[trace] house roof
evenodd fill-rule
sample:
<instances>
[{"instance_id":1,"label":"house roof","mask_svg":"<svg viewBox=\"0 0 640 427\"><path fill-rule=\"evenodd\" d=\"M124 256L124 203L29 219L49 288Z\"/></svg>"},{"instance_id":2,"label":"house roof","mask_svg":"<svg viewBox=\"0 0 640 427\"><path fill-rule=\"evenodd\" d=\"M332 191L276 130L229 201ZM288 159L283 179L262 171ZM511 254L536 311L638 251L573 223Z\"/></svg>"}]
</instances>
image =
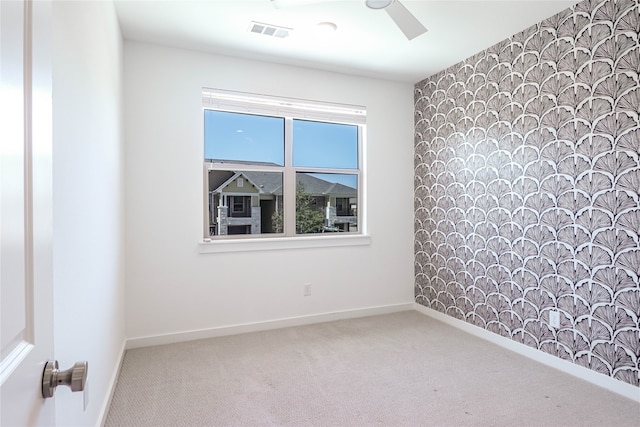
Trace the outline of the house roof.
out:
<instances>
[{"instance_id":1,"label":"house roof","mask_svg":"<svg viewBox=\"0 0 640 427\"><path fill-rule=\"evenodd\" d=\"M209 191L221 192L221 186L236 174L241 174L258 187L266 194L282 195L282 175L277 172L249 171L222 171L214 170L209 172ZM340 183L336 183L327 181L307 173L297 173L297 184L304 186L305 192L317 196L322 196L326 195L348 197L356 197L358 193L356 189Z\"/></svg>"},{"instance_id":2,"label":"house roof","mask_svg":"<svg viewBox=\"0 0 640 427\"><path fill-rule=\"evenodd\" d=\"M214 191L220 187L224 183L230 179L235 173L234 171L224 171L214 170L208 172L209 178L209 191Z\"/></svg>"},{"instance_id":3,"label":"house roof","mask_svg":"<svg viewBox=\"0 0 640 427\"><path fill-rule=\"evenodd\" d=\"M282 195L282 175L278 172L271 172L249 171L242 171L242 174L257 185L262 189L264 193L269 194Z\"/></svg>"},{"instance_id":4,"label":"house roof","mask_svg":"<svg viewBox=\"0 0 640 427\"><path fill-rule=\"evenodd\" d=\"M351 187L338 183L329 182L306 173L301 173L297 175L297 183L303 185L306 193L318 196L322 195L326 195L350 197L357 197L357 190Z\"/></svg>"}]
</instances>

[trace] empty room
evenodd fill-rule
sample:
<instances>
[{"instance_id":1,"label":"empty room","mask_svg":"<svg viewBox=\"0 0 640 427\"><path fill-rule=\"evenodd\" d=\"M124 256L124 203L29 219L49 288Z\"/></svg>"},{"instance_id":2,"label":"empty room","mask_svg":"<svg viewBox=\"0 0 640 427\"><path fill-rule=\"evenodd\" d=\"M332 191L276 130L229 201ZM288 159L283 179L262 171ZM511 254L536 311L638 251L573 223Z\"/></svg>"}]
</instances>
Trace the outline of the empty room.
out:
<instances>
[{"instance_id":1,"label":"empty room","mask_svg":"<svg viewBox=\"0 0 640 427\"><path fill-rule=\"evenodd\" d=\"M638 0L529 1L333 0L187 0L21 1L0 1L1 126L2 348L0 364L1 426L639 426L640 420L640 4Z\"/></svg>"}]
</instances>

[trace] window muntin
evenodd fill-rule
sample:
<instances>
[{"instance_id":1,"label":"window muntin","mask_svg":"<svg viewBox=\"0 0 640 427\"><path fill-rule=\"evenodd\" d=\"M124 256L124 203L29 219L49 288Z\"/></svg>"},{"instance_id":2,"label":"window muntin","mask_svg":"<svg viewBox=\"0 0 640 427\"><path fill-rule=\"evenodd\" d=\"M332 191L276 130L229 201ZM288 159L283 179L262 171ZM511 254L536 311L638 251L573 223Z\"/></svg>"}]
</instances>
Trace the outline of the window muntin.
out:
<instances>
[{"instance_id":1,"label":"window muntin","mask_svg":"<svg viewBox=\"0 0 640 427\"><path fill-rule=\"evenodd\" d=\"M276 98L214 92L204 89L203 94L205 137L205 168L209 191L206 213L208 222L205 237L227 238L233 234L284 236L306 235L331 232L347 232L362 234L358 224L361 213L357 208L361 201L360 183L362 179L360 168L365 114L364 110L318 103L301 103L297 100L282 101ZM247 140L238 141L242 136L257 135L254 141L269 141L280 138L279 144L263 143L260 153L256 154ZM245 216L250 209L249 217L232 217L231 211L240 211L242 202ZM224 182L228 187L220 188L222 177L232 181ZM257 131L250 127L255 123L263 128ZM282 160L272 154L283 152ZM277 181L278 190L274 191L273 181ZM231 148L223 147L226 144L236 144ZM225 122L225 118L232 118L230 124ZM262 180L268 177L266 185ZM341 203L340 210L335 203Z\"/></svg>"}]
</instances>

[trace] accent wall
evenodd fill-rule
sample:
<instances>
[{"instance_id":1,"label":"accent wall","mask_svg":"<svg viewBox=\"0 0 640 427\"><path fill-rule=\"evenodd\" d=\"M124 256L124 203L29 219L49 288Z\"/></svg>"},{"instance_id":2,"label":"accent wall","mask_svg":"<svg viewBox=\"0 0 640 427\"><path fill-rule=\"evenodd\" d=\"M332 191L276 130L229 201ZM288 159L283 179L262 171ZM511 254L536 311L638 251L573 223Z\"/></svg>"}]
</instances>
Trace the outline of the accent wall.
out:
<instances>
[{"instance_id":1,"label":"accent wall","mask_svg":"<svg viewBox=\"0 0 640 427\"><path fill-rule=\"evenodd\" d=\"M415 298L417 303L624 382L640 387L640 42L640 4L633 0L585 1L519 33L415 85L415 222ZM560 312L559 328L549 326L550 312Z\"/></svg>"}]
</instances>

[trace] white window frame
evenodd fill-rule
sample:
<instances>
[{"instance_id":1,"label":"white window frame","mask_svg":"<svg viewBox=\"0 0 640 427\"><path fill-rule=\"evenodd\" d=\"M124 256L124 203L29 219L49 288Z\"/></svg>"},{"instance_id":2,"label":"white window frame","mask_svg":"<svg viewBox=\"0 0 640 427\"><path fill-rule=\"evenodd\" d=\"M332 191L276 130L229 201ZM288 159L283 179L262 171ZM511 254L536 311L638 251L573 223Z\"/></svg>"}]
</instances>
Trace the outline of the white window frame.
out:
<instances>
[{"instance_id":1,"label":"white window frame","mask_svg":"<svg viewBox=\"0 0 640 427\"><path fill-rule=\"evenodd\" d=\"M269 96L223 90L203 88L202 106L203 128L204 130L204 110L211 110L277 117L283 117L285 122L284 165L275 167L237 163L213 163L204 161L203 203L203 239L200 244L200 253L231 252L253 250L266 250L311 247L324 247L366 245L370 244L370 237L366 234L365 176L366 107ZM228 235L218 238L209 236L208 175L209 170L247 170L273 172L283 172L283 200L285 200L285 233L272 233L245 235ZM296 234L295 225L295 202L286 203L286 200L295 200L296 172L318 173L357 174L358 208L358 231L347 233ZM293 167L293 150L291 138L294 119L353 125L358 126L357 157L358 169L348 169Z\"/></svg>"}]
</instances>

